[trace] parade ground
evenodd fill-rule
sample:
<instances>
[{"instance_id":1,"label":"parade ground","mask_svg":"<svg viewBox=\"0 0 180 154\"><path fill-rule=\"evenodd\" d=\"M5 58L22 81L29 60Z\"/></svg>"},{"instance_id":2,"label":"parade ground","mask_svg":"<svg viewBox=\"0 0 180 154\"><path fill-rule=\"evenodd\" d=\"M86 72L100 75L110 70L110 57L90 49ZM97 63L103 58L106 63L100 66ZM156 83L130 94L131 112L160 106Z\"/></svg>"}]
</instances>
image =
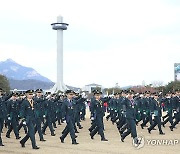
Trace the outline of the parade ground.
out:
<instances>
[{"instance_id":1,"label":"parade ground","mask_svg":"<svg viewBox=\"0 0 180 154\"><path fill-rule=\"evenodd\" d=\"M120 136L116 126L111 123L111 121L106 121L104 118L105 130L105 135L109 142L104 142L100 141L100 135L95 135L94 140L90 139L88 128L90 127L90 121L88 113L86 120L81 122L83 129L79 130L77 141L81 144L77 145L71 145L70 135L65 139L65 143L61 143L59 138L61 133L65 126L65 124L57 125L57 128L55 130L56 136L51 136L48 128L44 137L46 140L46 142L40 142L38 134L36 134L36 139L37 145L41 148L38 150L34 150L32 149L30 140L27 141L25 149L20 146L19 140L16 140L13 131L11 134L11 138L9 139L5 137L6 128L3 129L2 138L5 145L4 147L0 147L0 154L59 154L137 154L135 153L142 154L175 154L179 153L180 149L180 125L177 125L177 127L172 133L169 128L169 122L164 129L162 128L166 135L159 135L158 128L155 128L158 130L154 130L149 134L146 127L142 130L139 124L137 127L138 136L141 136L144 143L141 148L139 147L135 147L132 143L132 139L130 135L126 138L124 143L120 141ZM24 137L24 131L22 128L19 136Z\"/></svg>"}]
</instances>

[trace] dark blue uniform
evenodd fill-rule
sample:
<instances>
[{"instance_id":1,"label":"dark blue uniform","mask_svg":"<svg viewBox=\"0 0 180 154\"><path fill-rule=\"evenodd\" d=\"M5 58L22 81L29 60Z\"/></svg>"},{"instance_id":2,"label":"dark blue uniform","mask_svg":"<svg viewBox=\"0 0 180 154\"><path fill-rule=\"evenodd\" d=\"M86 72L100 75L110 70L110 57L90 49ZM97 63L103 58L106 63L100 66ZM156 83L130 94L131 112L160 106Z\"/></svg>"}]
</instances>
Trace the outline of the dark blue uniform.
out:
<instances>
[{"instance_id":1,"label":"dark blue uniform","mask_svg":"<svg viewBox=\"0 0 180 154\"><path fill-rule=\"evenodd\" d=\"M67 98L63 101L62 108L63 117L65 117L67 125L66 126L61 137L60 138L61 142L64 143L64 140L68 134L69 132L72 140L72 144L77 144L76 139L74 126L75 122L74 117L74 110L73 103L74 105L73 101L75 100L68 100Z\"/></svg>"},{"instance_id":2,"label":"dark blue uniform","mask_svg":"<svg viewBox=\"0 0 180 154\"><path fill-rule=\"evenodd\" d=\"M93 140L94 135L98 132L100 134L102 142L103 141L107 141L107 139L105 139L104 132L103 133L104 128L103 119L104 115L104 111L103 102L102 100L96 100L93 98L91 102L91 117L95 118L94 119L94 125L96 126L95 129L92 130L90 134L90 135Z\"/></svg>"},{"instance_id":3,"label":"dark blue uniform","mask_svg":"<svg viewBox=\"0 0 180 154\"><path fill-rule=\"evenodd\" d=\"M33 100L29 100L25 99L22 103L22 107L21 110L22 108L21 115L24 119L25 118L28 129L28 133L27 134L20 142L23 148L24 146L25 148L25 145L26 141L30 138L32 144L32 148L35 149L37 148L35 138L35 132L34 128L35 124L35 116L33 104L34 103Z\"/></svg>"},{"instance_id":4,"label":"dark blue uniform","mask_svg":"<svg viewBox=\"0 0 180 154\"><path fill-rule=\"evenodd\" d=\"M164 134L162 131L161 126L161 122L162 110L161 112L162 109L161 102L158 100L153 99L152 102L152 109L154 112L154 121L152 125L151 123L151 125L148 129L149 134L153 128L157 125L158 125L159 132L160 134Z\"/></svg>"},{"instance_id":5,"label":"dark blue uniform","mask_svg":"<svg viewBox=\"0 0 180 154\"><path fill-rule=\"evenodd\" d=\"M175 127L180 121L180 97L178 96L177 95L174 99L174 108L173 109L175 120L171 126L169 126L171 131L173 131L173 127L174 129Z\"/></svg>"},{"instance_id":6,"label":"dark blue uniform","mask_svg":"<svg viewBox=\"0 0 180 154\"><path fill-rule=\"evenodd\" d=\"M42 121L41 120L42 118L41 117L43 116L42 109L42 103L46 100L41 97L36 97L32 100L34 100L34 106L35 120L35 134L38 130L39 138L40 136L40 141L45 141L43 137L42 130L41 129L41 125Z\"/></svg>"},{"instance_id":7,"label":"dark blue uniform","mask_svg":"<svg viewBox=\"0 0 180 154\"><path fill-rule=\"evenodd\" d=\"M7 132L6 135L7 138L10 138L10 134L13 129L14 131L14 133L16 137L16 139L17 139L21 138L19 137L18 126L18 122L19 118L18 115L19 117L20 102L16 100L11 100L7 102L7 109L8 117L10 121L10 123L11 123Z\"/></svg>"},{"instance_id":8,"label":"dark blue uniform","mask_svg":"<svg viewBox=\"0 0 180 154\"><path fill-rule=\"evenodd\" d=\"M51 99L47 100L44 102L44 107L46 119L46 123L45 121L43 128L42 127L42 131L44 135L47 127L48 126L49 127L51 134L51 136L55 136L54 129L53 128L53 124L52 126L53 122L53 117L52 119L54 112L54 101Z\"/></svg>"},{"instance_id":9,"label":"dark blue uniform","mask_svg":"<svg viewBox=\"0 0 180 154\"><path fill-rule=\"evenodd\" d=\"M121 139L122 142L124 142L125 137L131 133L131 135L133 138L133 139L137 138L136 124L135 120L136 122L136 114L135 105L136 105L133 99L131 100L130 100L126 98L125 100L124 98L123 105L123 109L125 113L125 115L127 122L128 126L128 130L122 134Z\"/></svg>"},{"instance_id":10,"label":"dark blue uniform","mask_svg":"<svg viewBox=\"0 0 180 154\"><path fill-rule=\"evenodd\" d=\"M6 104L5 106L5 101L7 101L12 95L11 93L11 95L4 97L6 96L0 96L0 146L4 146L2 142L1 134L2 132L4 121L6 117L7 113Z\"/></svg>"}]
</instances>

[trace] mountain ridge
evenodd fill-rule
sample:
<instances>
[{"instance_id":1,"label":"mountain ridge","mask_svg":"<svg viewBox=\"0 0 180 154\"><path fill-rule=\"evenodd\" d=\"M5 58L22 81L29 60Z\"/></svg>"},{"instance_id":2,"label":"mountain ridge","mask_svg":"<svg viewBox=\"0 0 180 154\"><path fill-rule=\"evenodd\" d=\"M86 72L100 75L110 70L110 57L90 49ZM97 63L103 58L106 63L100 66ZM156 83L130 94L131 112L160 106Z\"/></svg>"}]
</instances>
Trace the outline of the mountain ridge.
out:
<instances>
[{"instance_id":1,"label":"mountain ridge","mask_svg":"<svg viewBox=\"0 0 180 154\"><path fill-rule=\"evenodd\" d=\"M52 82L51 80L46 77L45 77L40 74L34 69L30 67L26 67L22 65L18 64L18 63L11 59L7 59L6 61L1 61L0 64L0 74L5 75L8 79L21 80L37 80L45 82Z\"/></svg>"}]
</instances>

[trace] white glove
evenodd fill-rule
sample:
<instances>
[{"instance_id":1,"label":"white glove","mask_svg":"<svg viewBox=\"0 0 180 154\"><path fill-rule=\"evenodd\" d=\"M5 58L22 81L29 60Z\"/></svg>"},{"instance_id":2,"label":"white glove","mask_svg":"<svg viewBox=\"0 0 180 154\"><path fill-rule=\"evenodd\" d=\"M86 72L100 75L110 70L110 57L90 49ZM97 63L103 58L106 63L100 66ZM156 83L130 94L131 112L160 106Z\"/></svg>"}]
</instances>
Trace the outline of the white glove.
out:
<instances>
[{"instance_id":1,"label":"white glove","mask_svg":"<svg viewBox=\"0 0 180 154\"><path fill-rule=\"evenodd\" d=\"M177 113L177 111L174 111L174 113Z\"/></svg>"},{"instance_id":2,"label":"white glove","mask_svg":"<svg viewBox=\"0 0 180 154\"><path fill-rule=\"evenodd\" d=\"M17 93L17 89L15 89L14 88L13 93Z\"/></svg>"},{"instance_id":3,"label":"white glove","mask_svg":"<svg viewBox=\"0 0 180 154\"><path fill-rule=\"evenodd\" d=\"M84 92L81 94L83 98L85 96L85 92Z\"/></svg>"},{"instance_id":4,"label":"white glove","mask_svg":"<svg viewBox=\"0 0 180 154\"><path fill-rule=\"evenodd\" d=\"M26 125L26 121L25 122L24 120L23 125Z\"/></svg>"},{"instance_id":5,"label":"white glove","mask_svg":"<svg viewBox=\"0 0 180 154\"><path fill-rule=\"evenodd\" d=\"M146 114L146 112L142 112L145 114Z\"/></svg>"},{"instance_id":6,"label":"white glove","mask_svg":"<svg viewBox=\"0 0 180 154\"><path fill-rule=\"evenodd\" d=\"M8 120L11 120L10 116L9 118L8 116Z\"/></svg>"},{"instance_id":7,"label":"white glove","mask_svg":"<svg viewBox=\"0 0 180 154\"><path fill-rule=\"evenodd\" d=\"M137 112L140 113L140 111Z\"/></svg>"},{"instance_id":8,"label":"white glove","mask_svg":"<svg viewBox=\"0 0 180 154\"><path fill-rule=\"evenodd\" d=\"M43 115L43 119L44 118L47 116Z\"/></svg>"},{"instance_id":9,"label":"white glove","mask_svg":"<svg viewBox=\"0 0 180 154\"><path fill-rule=\"evenodd\" d=\"M87 99L88 97L89 96L85 95L84 98Z\"/></svg>"},{"instance_id":10,"label":"white glove","mask_svg":"<svg viewBox=\"0 0 180 154\"><path fill-rule=\"evenodd\" d=\"M48 99L52 96L50 95L49 95L45 98Z\"/></svg>"},{"instance_id":11,"label":"white glove","mask_svg":"<svg viewBox=\"0 0 180 154\"><path fill-rule=\"evenodd\" d=\"M65 123L66 123L66 120L62 121Z\"/></svg>"},{"instance_id":12,"label":"white glove","mask_svg":"<svg viewBox=\"0 0 180 154\"><path fill-rule=\"evenodd\" d=\"M94 120L94 117L91 117L91 120Z\"/></svg>"}]
</instances>

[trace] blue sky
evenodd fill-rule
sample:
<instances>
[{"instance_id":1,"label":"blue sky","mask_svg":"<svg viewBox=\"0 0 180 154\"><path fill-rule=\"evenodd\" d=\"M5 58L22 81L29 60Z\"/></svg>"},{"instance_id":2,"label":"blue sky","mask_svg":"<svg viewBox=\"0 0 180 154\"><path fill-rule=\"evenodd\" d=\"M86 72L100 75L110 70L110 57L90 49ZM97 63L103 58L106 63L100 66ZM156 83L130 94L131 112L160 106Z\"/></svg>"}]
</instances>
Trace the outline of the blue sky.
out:
<instances>
[{"instance_id":1,"label":"blue sky","mask_svg":"<svg viewBox=\"0 0 180 154\"><path fill-rule=\"evenodd\" d=\"M68 31L64 31L64 80L65 84L81 87L87 84L94 83L101 84L106 87L113 87L117 82L121 86L142 84L142 80L147 84L156 81L161 81L165 84L173 79L173 64L180 61L180 2L177 0L153 0L149 1L139 0L86 0L68 0L64 1L60 0L37 0L26 0L9 0L5 1L1 1L0 12L0 61L10 58L23 65L35 68L41 74L47 77L53 81L56 81L56 31L52 30L50 24L56 21L56 17L61 14L64 18L64 22L69 23Z\"/></svg>"}]
</instances>

